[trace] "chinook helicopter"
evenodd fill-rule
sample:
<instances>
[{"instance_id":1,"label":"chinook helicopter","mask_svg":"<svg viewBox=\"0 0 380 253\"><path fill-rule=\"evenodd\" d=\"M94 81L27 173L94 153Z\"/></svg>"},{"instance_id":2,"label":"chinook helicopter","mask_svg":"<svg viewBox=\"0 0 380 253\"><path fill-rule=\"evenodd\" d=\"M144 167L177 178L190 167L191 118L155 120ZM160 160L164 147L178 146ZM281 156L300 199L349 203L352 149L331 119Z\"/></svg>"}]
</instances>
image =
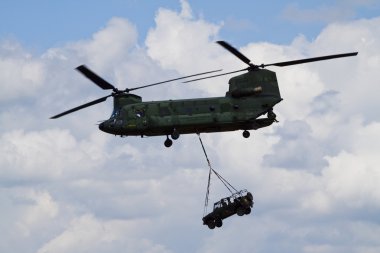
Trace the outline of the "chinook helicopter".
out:
<instances>
[{"instance_id":1,"label":"chinook helicopter","mask_svg":"<svg viewBox=\"0 0 380 253\"><path fill-rule=\"evenodd\" d=\"M120 90L99 76L84 65L75 68L102 89L107 90L112 90L111 94L53 116L51 119L55 119L65 115L105 101L109 97L113 97L113 111L110 118L99 124L99 129L107 133L122 136L139 136L143 137L154 136L167 136L164 145L168 148L182 134L220 132L242 130L243 137L248 138L250 134L249 130L255 130L272 125L277 120L272 108L282 100L275 72L264 69L269 66L281 67L312 62L344 57L356 56L358 52L331 55L267 64L255 65L244 55L225 41L216 42L249 66L248 67L230 72L208 76L187 81L185 83L246 71L247 72L234 77L229 80L229 88L224 97L201 98L143 102L141 97L130 92L136 90L196 76L210 74L222 70L216 70L187 76L142 86Z\"/></svg>"}]
</instances>

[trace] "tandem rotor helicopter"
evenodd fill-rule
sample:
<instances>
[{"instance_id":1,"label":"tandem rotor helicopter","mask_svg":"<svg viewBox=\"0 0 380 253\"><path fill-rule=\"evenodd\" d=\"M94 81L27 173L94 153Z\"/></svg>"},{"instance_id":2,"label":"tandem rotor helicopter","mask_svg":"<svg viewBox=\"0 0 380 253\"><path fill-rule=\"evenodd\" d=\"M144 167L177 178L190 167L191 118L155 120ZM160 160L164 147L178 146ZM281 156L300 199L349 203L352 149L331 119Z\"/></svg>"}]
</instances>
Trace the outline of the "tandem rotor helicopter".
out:
<instances>
[{"instance_id":1,"label":"tandem rotor helicopter","mask_svg":"<svg viewBox=\"0 0 380 253\"><path fill-rule=\"evenodd\" d=\"M221 70L210 71L137 87L120 90L96 74L84 65L75 68L102 89L107 90L112 90L111 94L53 116L51 120L105 101L109 97L113 97L113 111L111 117L99 124L99 129L107 133L122 136L139 136L143 137L152 136L167 136L164 145L168 148L182 134L220 132L242 130L245 138L250 136L249 130L255 130L268 126L277 121L276 115L273 111L273 107L282 100L275 72L267 70L264 67L273 66L280 67L344 57L356 56L358 52L331 55L267 64L256 65L234 47L224 41L216 42L249 66L248 67L230 72L208 76L187 81L185 83L246 71L247 72L234 77L229 80L229 89L223 97L200 98L143 102L141 97L130 92L136 90L196 76L210 74ZM258 118L264 114L266 117Z\"/></svg>"}]
</instances>

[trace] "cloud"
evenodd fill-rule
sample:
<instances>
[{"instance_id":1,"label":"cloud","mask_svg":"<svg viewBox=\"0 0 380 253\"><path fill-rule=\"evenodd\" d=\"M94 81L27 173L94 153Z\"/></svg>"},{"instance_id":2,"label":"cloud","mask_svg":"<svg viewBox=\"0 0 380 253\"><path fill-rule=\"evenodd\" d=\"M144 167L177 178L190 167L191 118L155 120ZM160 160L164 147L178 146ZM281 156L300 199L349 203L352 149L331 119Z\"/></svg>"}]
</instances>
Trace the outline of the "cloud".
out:
<instances>
[{"instance_id":1,"label":"cloud","mask_svg":"<svg viewBox=\"0 0 380 253\"><path fill-rule=\"evenodd\" d=\"M24 51L18 43L14 43L10 41L0 41L0 80L1 78L0 87L1 89L0 102L7 102L17 98L21 98L30 97L37 94L36 93L41 87L44 81L46 73L44 64L38 59L34 58L31 54Z\"/></svg>"},{"instance_id":2,"label":"cloud","mask_svg":"<svg viewBox=\"0 0 380 253\"><path fill-rule=\"evenodd\" d=\"M22 182L34 180L39 181L62 179L68 175L77 176L91 169L100 165L104 162L104 155L102 152L102 141L98 138L94 136L95 140L87 140L79 144L71 134L65 130L46 130L42 132L30 132L26 133L21 130L6 133L0 137L1 148L1 177L3 182Z\"/></svg>"},{"instance_id":3,"label":"cloud","mask_svg":"<svg viewBox=\"0 0 380 253\"><path fill-rule=\"evenodd\" d=\"M38 250L37 253L60 252L89 252L101 252L118 251L122 248L128 252L141 252L164 253L171 252L162 245L154 243L147 239L143 238L144 235L138 232L140 227L149 225L149 222L142 220L132 221L132 222L120 220L102 221L97 219L90 214L86 214L71 221L67 229L62 233ZM131 234L134 233L134 236L124 237L125 234Z\"/></svg>"},{"instance_id":4,"label":"cloud","mask_svg":"<svg viewBox=\"0 0 380 253\"><path fill-rule=\"evenodd\" d=\"M371 124L360 127L360 131L354 137L351 151L343 151L333 157L328 157L329 163L329 167L324 170L325 177L328 179L328 188L331 194L338 199L345 201L349 206L365 208L379 208L380 202L380 197L377 183L380 177L380 174L377 168L377 152L379 149L377 141L380 137L378 133L379 125L378 123L373 123ZM343 169L345 172L341 173ZM350 202L355 199L356 201Z\"/></svg>"},{"instance_id":5,"label":"cloud","mask_svg":"<svg viewBox=\"0 0 380 253\"><path fill-rule=\"evenodd\" d=\"M132 48L136 46L137 40L137 32L135 26L128 21L122 18L113 17L104 28L93 35L91 40L83 41L72 45L79 54L84 57L85 61L93 67L101 69L109 69L109 65L113 66L125 59Z\"/></svg>"},{"instance_id":6,"label":"cloud","mask_svg":"<svg viewBox=\"0 0 380 253\"><path fill-rule=\"evenodd\" d=\"M177 13L167 9L160 9L157 14L155 20L157 26L149 31L146 41L148 55L156 61L158 61L163 68L175 69L181 73L188 73L192 71L204 72L219 63L212 60L213 56L218 53L214 44L216 36L220 28L216 25L201 19L194 18L186 1L182 1L182 13ZM195 36L198 39L194 40Z\"/></svg>"},{"instance_id":7,"label":"cloud","mask_svg":"<svg viewBox=\"0 0 380 253\"><path fill-rule=\"evenodd\" d=\"M374 107L375 94L380 90L376 84L380 78L375 69L379 62L379 40L377 23L379 22L379 18L367 20L360 20L343 24L333 24L323 30L316 40L311 48L319 48L318 51L325 53L327 48L333 48L338 52L347 52L358 51L359 55L355 58L340 61L332 64L336 65L333 70L327 63L318 65L318 71L322 77L322 81L330 88L339 92L339 103L341 106L341 112L347 114L358 114L362 115L369 120L378 120L380 115L376 112L369 109ZM336 34L339 30L341 36L337 37ZM337 71L345 74L340 75L336 75ZM334 40L334 44L330 42Z\"/></svg>"},{"instance_id":8,"label":"cloud","mask_svg":"<svg viewBox=\"0 0 380 253\"><path fill-rule=\"evenodd\" d=\"M59 207L54 201L49 193L41 191L38 192L32 189L29 189L24 191L18 196L19 198L31 201L34 204L24 205L24 211L25 215L21 217L21 219L16 222L16 226L23 237L30 236L31 231L35 230L42 227L47 227L49 222L50 221L55 218L58 214Z\"/></svg>"},{"instance_id":9,"label":"cloud","mask_svg":"<svg viewBox=\"0 0 380 253\"><path fill-rule=\"evenodd\" d=\"M7 232L0 241L0 252L107 252L111 251L146 252L285 252L377 252L380 247L377 236L379 229L377 214L380 208L378 161L379 125L377 94L379 75L379 18L329 24L312 42L299 35L289 46L252 42L239 49L255 63L268 63L359 50L359 56L331 61L271 69L277 73L283 101L275 108L280 123L254 132L249 139L243 139L240 132L203 134L202 137L213 166L236 188L246 188L254 193L255 203L252 215L226 219L221 230L210 231L203 225L201 219L206 188L208 168L196 135L181 136L169 150L163 147L165 136L146 139L130 137L121 139L99 132L95 122L108 116L112 106L111 100L56 121L48 120L49 115L106 95L73 70L77 65L85 63L120 88L155 82L179 75L205 71L215 67L233 71L245 65L238 59L214 43L223 24L215 24L194 15L188 2L183 1L181 12L160 8L156 15L156 25L151 28L143 45L136 45L138 35L135 26L123 18L114 18L90 38L50 49L41 56L32 55L20 46L2 45L0 62L13 62L4 70L0 68L0 77L5 80L23 82L20 86L4 87L8 95L3 97L3 109L0 113L1 126L0 143L0 205L2 212L0 229ZM223 96L227 88L228 76L188 86L165 85L158 91L153 88L142 91L144 99L169 99L212 95ZM213 177L211 184L210 204L230 193ZM29 64L38 67L20 77L12 68ZM29 84L26 91L20 88Z\"/></svg>"},{"instance_id":10,"label":"cloud","mask_svg":"<svg viewBox=\"0 0 380 253\"><path fill-rule=\"evenodd\" d=\"M326 148L317 140L313 139L311 132L311 128L307 123L300 121L285 121L284 125L281 128L277 128L278 133L274 133L282 137L275 146L274 144L272 153L264 156L264 165L271 167L278 167L292 169L300 169L307 170L311 172L315 170L315 168L322 168L326 163L323 158L329 150L323 150Z\"/></svg>"}]
</instances>

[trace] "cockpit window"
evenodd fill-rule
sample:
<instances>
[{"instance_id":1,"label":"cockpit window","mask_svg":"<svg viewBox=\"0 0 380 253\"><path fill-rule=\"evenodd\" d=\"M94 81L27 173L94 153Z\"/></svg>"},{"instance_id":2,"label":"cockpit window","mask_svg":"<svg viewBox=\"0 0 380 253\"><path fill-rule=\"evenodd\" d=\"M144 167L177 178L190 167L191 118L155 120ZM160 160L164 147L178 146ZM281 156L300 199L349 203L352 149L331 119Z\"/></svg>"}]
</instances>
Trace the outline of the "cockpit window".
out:
<instances>
[{"instance_id":1,"label":"cockpit window","mask_svg":"<svg viewBox=\"0 0 380 253\"><path fill-rule=\"evenodd\" d=\"M112 114L110 118L112 119L117 118L120 114L120 108L116 109L115 109Z\"/></svg>"}]
</instances>

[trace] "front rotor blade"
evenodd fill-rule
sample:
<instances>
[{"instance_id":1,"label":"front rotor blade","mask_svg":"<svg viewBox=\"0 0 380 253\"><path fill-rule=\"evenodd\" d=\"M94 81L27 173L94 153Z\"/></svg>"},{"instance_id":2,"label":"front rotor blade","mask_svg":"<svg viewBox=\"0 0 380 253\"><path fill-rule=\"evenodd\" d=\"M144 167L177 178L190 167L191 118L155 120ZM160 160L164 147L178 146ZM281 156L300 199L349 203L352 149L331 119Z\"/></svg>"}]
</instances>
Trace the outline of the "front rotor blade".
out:
<instances>
[{"instance_id":1,"label":"front rotor blade","mask_svg":"<svg viewBox=\"0 0 380 253\"><path fill-rule=\"evenodd\" d=\"M70 113L80 110L93 105L103 102L109 97L113 95L109 95L98 99L85 104L79 106L66 111L62 113L56 115L50 118L51 119L55 119Z\"/></svg>"},{"instance_id":2,"label":"front rotor blade","mask_svg":"<svg viewBox=\"0 0 380 253\"><path fill-rule=\"evenodd\" d=\"M299 64L307 63L311 62L327 60L337 58L346 57L355 56L359 53L357 52L354 52L350 53L340 54L324 56L311 58L297 60L282 62L270 64L260 65L260 67L275 66L281 67Z\"/></svg>"},{"instance_id":3,"label":"front rotor blade","mask_svg":"<svg viewBox=\"0 0 380 253\"><path fill-rule=\"evenodd\" d=\"M249 59L240 52L235 48L226 42L224 41L217 41L217 43L233 54L245 63L251 66L250 59Z\"/></svg>"},{"instance_id":4,"label":"front rotor blade","mask_svg":"<svg viewBox=\"0 0 380 253\"><path fill-rule=\"evenodd\" d=\"M128 88L124 91L128 92L139 89L153 86L169 82L183 79L200 75L208 74L221 71L223 70L221 69L217 70L215 70L201 73L190 75L178 78L168 80L155 83L147 85L132 88L128 89Z\"/></svg>"},{"instance_id":5,"label":"front rotor blade","mask_svg":"<svg viewBox=\"0 0 380 253\"><path fill-rule=\"evenodd\" d=\"M225 75L231 74L243 71L249 70L249 68L245 68L243 69L242 69L234 71L229 72L216 75L209 76L201 78L191 80L183 82L183 83L187 83L196 81L206 79L212 78Z\"/></svg>"},{"instance_id":6,"label":"front rotor blade","mask_svg":"<svg viewBox=\"0 0 380 253\"><path fill-rule=\"evenodd\" d=\"M80 65L82 66L78 66L76 69L89 79L99 86L101 88L106 90L109 89L116 91L116 88L111 84L102 78L92 71L87 67L84 65Z\"/></svg>"}]
</instances>

